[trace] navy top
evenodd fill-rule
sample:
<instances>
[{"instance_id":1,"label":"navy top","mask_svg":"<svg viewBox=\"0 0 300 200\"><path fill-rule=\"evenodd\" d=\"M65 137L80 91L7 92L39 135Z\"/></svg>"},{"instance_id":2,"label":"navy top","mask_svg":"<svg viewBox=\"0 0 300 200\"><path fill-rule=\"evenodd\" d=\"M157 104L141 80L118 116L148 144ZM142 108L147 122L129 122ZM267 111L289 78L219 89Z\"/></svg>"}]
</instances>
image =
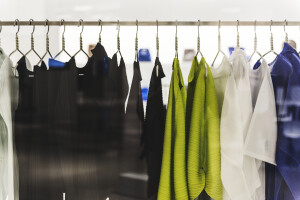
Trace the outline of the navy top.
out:
<instances>
[{"instance_id":1,"label":"navy top","mask_svg":"<svg viewBox=\"0 0 300 200\"><path fill-rule=\"evenodd\" d=\"M271 73L276 101L277 117L278 130L276 152L276 159L277 167L266 164L266 199L291 200L295 200L300 199L300 164L299 166L300 158L300 131L300 115L298 115L300 110L300 81L299 77L300 73L300 59L298 53L289 44L285 43L282 51L271 65L272 65Z\"/></svg>"}]
</instances>

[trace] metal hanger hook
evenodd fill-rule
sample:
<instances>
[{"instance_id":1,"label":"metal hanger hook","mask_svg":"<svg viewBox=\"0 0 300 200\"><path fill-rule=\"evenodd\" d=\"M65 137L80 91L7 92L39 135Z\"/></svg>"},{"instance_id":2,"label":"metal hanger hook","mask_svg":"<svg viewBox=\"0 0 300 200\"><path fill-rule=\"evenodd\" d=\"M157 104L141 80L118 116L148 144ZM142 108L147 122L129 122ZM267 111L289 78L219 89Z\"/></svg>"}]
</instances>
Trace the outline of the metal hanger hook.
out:
<instances>
[{"instance_id":1,"label":"metal hanger hook","mask_svg":"<svg viewBox=\"0 0 300 200\"><path fill-rule=\"evenodd\" d=\"M98 21L98 25L100 26L100 30L99 35L101 35L102 31L102 20L100 18Z\"/></svg>"},{"instance_id":2,"label":"metal hanger hook","mask_svg":"<svg viewBox=\"0 0 300 200\"><path fill-rule=\"evenodd\" d=\"M273 21L271 19L270 24L270 32L272 35L272 29Z\"/></svg>"},{"instance_id":3,"label":"metal hanger hook","mask_svg":"<svg viewBox=\"0 0 300 200\"><path fill-rule=\"evenodd\" d=\"M220 35L221 24L221 20L219 20L218 25L218 32Z\"/></svg>"},{"instance_id":4,"label":"metal hanger hook","mask_svg":"<svg viewBox=\"0 0 300 200\"><path fill-rule=\"evenodd\" d=\"M16 35L18 35L20 29L19 20L17 18L14 23L14 26L18 26L18 31L17 29Z\"/></svg>"},{"instance_id":5,"label":"metal hanger hook","mask_svg":"<svg viewBox=\"0 0 300 200\"><path fill-rule=\"evenodd\" d=\"M256 19L254 22L254 32L256 35Z\"/></svg>"},{"instance_id":6,"label":"metal hanger hook","mask_svg":"<svg viewBox=\"0 0 300 200\"><path fill-rule=\"evenodd\" d=\"M0 34L2 31L2 25L1 23L0 30ZM1 21L0 20L0 22L1 22Z\"/></svg>"},{"instance_id":7,"label":"metal hanger hook","mask_svg":"<svg viewBox=\"0 0 300 200\"><path fill-rule=\"evenodd\" d=\"M239 20L237 20L237 47L239 47Z\"/></svg>"},{"instance_id":8,"label":"metal hanger hook","mask_svg":"<svg viewBox=\"0 0 300 200\"><path fill-rule=\"evenodd\" d=\"M48 35L50 28L49 24L49 20L47 18L45 21L45 26L47 26L47 35Z\"/></svg>"},{"instance_id":9,"label":"metal hanger hook","mask_svg":"<svg viewBox=\"0 0 300 200\"><path fill-rule=\"evenodd\" d=\"M200 30L199 32L200 26L200 20L198 20L198 37L200 37Z\"/></svg>"},{"instance_id":10,"label":"metal hanger hook","mask_svg":"<svg viewBox=\"0 0 300 200\"><path fill-rule=\"evenodd\" d=\"M136 32L136 38L138 35L138 20L136 20L136 29L137 27Z\"/></svg>"},{"instance_id":11,"label":"metal hanger hook","mask_svg":"<svg viewBox=\"0 0 300 200\"><path fill-rule=\"evenodd\" d=\"M288 24L287 20L285 19L284 23L285 21L284 26L284 31L286 36L285 37L285 42L288 42L288 33L286 31L286 27Z\"/></svg>"},{"instance_id":12,"label":"metal hanger hook","mask_svg":"<svg viewBox=\"0 0 300 200\"><path fill-rule=\"evenodd\" d=\"M284 23L284 32L287 33L286 31L286 27L288 24L287 20L285 18Z\"/></svg>"},{"instance_id":13,"label":"metal hanger hook","mask_svg":"<svg viewBox=\"0 0 300 200\"><path fill-rule=\"evenodd\" d=\"M117 24L118 32L118 36L119 38L120 28L120 23L118 19Z\"/></svg>"},{"instance_id":14,"label":"metal hanger hook","mask_svg":"<svg viewBox=\"0 0 300 200\"><path fill-rule=\"evenodd\" d=\"M35 30L35 25L33 24L34 20L32 19L29 20L29 25L33 25L33 29L31 34L33 34Z\"/></svg>"},{"instance_id":15,"label":"metal hanger hook","mask_svg":"<svg viewBox=\"0 0 300 200\"><path fill-rule=\"evenodd\" d=\"M64 36L65 30L64 18L63 20L62 18L60 25L62 26L63 24L64 27L62 35Z\"/></svg>"},{"instance_id":16,"label":"metal hanger hook","mask_svg":"<svg viewBox=\"0 0 300 200\"><path fill-rule=\"evenodd\" d=\"M176 19L176 34L175 32L176 35L175 35L177 39L177 30L178 23Z\"/></svg>"},{"instance_id":17,"label":"metal hanger hook","mask_svg":"<svg viewBox=\"0 0 300 200\"><path fill-rule=\"evenodd\" d=\"M158 35L158 20L156 20L157 32L157 37Z\"/></svg>"},{"instance_id":18,"label":"metal hanger hook","mask_svg":"<svg viewBox=\"0 0 300 200\"><path fill-rule=\"evenodd\" d=\"M83 20L81 19L80 18L78 27L82 26L82 30L80 34L81 37L84 29Z\"/></svg>"},{"instance_id":19,"label":"metal hanger hook","mask_svg":"<svg viewBox=\"0 0 300 200\"><path fill-rule=\"evenodd\" d=\"M178 23L176 19L176 27L175 40L175 56L178 60L178 43L177 30Z\"/></svg>"}]
</instances>

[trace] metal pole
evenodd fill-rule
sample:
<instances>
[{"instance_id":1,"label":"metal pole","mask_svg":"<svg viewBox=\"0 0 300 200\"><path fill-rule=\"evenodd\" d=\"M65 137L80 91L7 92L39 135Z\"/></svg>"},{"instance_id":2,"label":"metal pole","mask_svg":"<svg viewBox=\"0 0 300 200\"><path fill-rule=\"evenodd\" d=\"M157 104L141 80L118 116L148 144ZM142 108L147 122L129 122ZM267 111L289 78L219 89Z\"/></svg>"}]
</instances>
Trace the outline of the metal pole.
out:
<instances>
[{"instance_id":1,"label":"metal pole","mask_svg":"<svg viewBox=\"0 0 300 200\"><path fill-rule=\"evenodd\" d=\"M177 24L179 26L218 26L218 21L200 21L200 25L197 19L194 21L178 21ZM176 21L158 21L158 23L155 21L139 21L139 26L176 26ZM269 21L239 21L239 26L269 26L271 22ZM32 25L39 26L45 26L45 21L33 21L31 25L30 25L29 20L27 21L19 21L17 24L21 26L32 26ZM97 21L84 21L83 20L82 25L87 26L99 26L99 20ZM101 21L101 25L106 26L116 26L118 25L118 21ZM119 24L121 26L136 26L136 21L120 21ZM221 21L221 26L236 26L237 21ZM0 21L0 26L13 26L15 25L15 21ZM69 26L78 26L78 21L64 21L64 25ZM286 21L273 21L271 26L284 26L286 23ZM50 21L48 22L49 26L59 26L61 25L61 21ZM300 26L300 21L288 21L288 25L291 26Z\"/></svg>"}]
</instances>

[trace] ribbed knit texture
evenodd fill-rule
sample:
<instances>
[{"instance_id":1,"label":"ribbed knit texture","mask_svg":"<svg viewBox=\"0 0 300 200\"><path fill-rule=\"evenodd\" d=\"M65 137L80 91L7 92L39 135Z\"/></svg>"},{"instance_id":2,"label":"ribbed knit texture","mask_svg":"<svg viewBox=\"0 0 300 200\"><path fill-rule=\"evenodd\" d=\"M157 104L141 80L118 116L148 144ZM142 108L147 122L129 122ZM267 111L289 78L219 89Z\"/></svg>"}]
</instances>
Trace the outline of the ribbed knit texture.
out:
<instances>
[{"instance_id":1,"label":"ribbed knit texture","mask_svg":"<svg viewBox=\"0 0 300 200\"><path fill-rule=\"evenodd\" d=\"M191 68L188 79L188 90L187 101L186 126L188 131L187 133L189 137L187 149L188 149L187 166L187 170L189 198L190 200L194 200L197 196L198 197L204 188L205 184L205 176L203 166L205 155L204 136L204 115L205 93L205 75L204 58L202 58L200 64L199 64L196 56L193 60Z\"/></svg>"},{"instance_id":2,"label":"ribbed knit texture","mask_svg":"<svg viewBox=\"0 0 300 200\"><path fill-rule=\"evenodd\" d=\"M178 60L179 59L175 58L173 64L173 71L170 86L168 104L166 120L165 131L163 154L162 166L161 171L160 182L158 194L158 200L184 200L188 199L187 181L186 174L186 153L185 149L186 145L185 140L186 139L185 132L185 115L186 97L186 93L181 71Z\"/></svg>"},{"instance_id":3,"label":"ribbed knit texture","mask_svg":"<svg viewBox=\"0 0 300 200\"><path fill-rule=\"evenodd\" d=\"M205 165L205 172L206 176L205 185L205 190L208 195L215 200L221 200L223 192L222 192L221 169L221 164L220 141L220 125L218 109L218 105L215 86L214 81L211 70L206 63L207 69L206 85L205 96L205 132L206 152L205 156L206 160Z\"/></svg>"}]
</instances>

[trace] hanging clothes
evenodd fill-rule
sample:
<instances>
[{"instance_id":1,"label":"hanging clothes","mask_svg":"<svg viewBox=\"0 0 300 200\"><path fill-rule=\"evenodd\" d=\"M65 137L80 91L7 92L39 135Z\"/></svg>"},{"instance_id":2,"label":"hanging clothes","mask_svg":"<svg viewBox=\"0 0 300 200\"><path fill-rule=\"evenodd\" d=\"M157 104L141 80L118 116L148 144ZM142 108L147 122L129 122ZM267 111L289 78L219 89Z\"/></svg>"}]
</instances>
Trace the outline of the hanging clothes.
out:
<instances>
[{"instance_id":1,"label":"hanging clothes","mask_svg":"<svg viewBox=\"0 0 300 200\"><path fill-rule=\"evenodd\" d=\"M4 200L19 200L19 184L18 173L19 173L16 150L15 147L15 138L13 130L14 114L17 107L18 101L18 80L14 76L12 69L12 62L9 57L5 55L2 49L0 49L1 53L0 54L0 113L0 198Z\"/></svg>"},{"instance_id":2,"label":"hanging clothes","mask_svg":"<svg viewBox=\"0 0 300 200\"><path fill-rule=\"evenodd\" d=\"M276 103L277 119L277 128L278 132L280 131L279 120L278 118L282 115L278 112L282 112L283 105L287 90L289 79L293 71L293 67L289 60L284 56L287 53L286 48L284 48L282 52L278 54L276 58L270 65L271 74L273 85ZM275 191L275 181L277 181L276 175L277 177L279 174L277 167L273 165L266 163L265 162L265 166L266 170L265 169L266 177L266 187L265 189L266 199L271 200L276 199L278 195L278 191ZM283 190L281 190L282 192L289 191L283 188L287 186L283 182L282 186ZM278 133L277 134L277 141L279 140Z\"/></svg>"},{"instance_id":3,"label":"hanging clothes","mask_svg":"<svg viewBox=\"0 0 300 200\"><path fill-rule=\"evenodd\" d=\"M48 71L46 72L48 76L48 99L47 103L48 111L48 141L49 149L47 150L49 158L48 164L46 170L48 170L49 177L46 177L50 180L48 182L49 186L48 188L49 194L45 199L60 199L64 191L71 199L75 198L74 183L74 152L74 133L76 133L76 128L77 112L76 105L77 77L78 73L74 57L72 57L68 62L64 64L64 67L54 67L50 65ZM56 146L56 152L52 150Z\"/></svg>"},{"instance_id":4,"label":"hanging clothes","mask_svg":"<svg viewBox=\"0 0 300 200\"><path fill-rule=\"evenodd\" d=\"M111 95L111 91L109 91L109 67L110 58L108 57L104 47L99 43L97 43L96 47L91 50L92 54L87 63L83 68L78 68L77 108L78 114L77 125L78 129L76 137L76 150L75 152L77 161L76 162L76 176L75 180L76 188L76 199L100 199L99 188L112 187L110 183L106 180L106 176L103 176L103 172L106 171L107 176L113 177L117 175L112 174L111 170L105 169L101 165L100 160L103 160L101 156L110 150L111 141L108 123L109 121ZM86 173L79 173L83 168ZM105 187L103 184L100 183L105 183Z\"/></svg>"},{"instance_id":5,"label":"hanging clothes","mask_svg":"<svg viewBox=\"0 0 300 200\"><path fill-rule=\"evenodd\" d=\"M299 100L299 83L300 59L298 53L289 44L285 43L282 52L277 57L277 58L271 67L271 73L274 86L274 91L276 99L277 109L278 130L277 137L276 159L277 167L268 166L267 170L268 176L266 194L268 198L288 200L295 200L300 198L300 190L299 192L300 184L300 168L299 164L300 158L300 150L299 146L300 138L297 130L299 130L299 118L297 113L298 107L297 103ZM280 57L283 56L288 62L282 62L284 59Z\"/></svg>"},{"instance_id":6,"label":"hanging clothes","mask_svg":"<svg viewBox=\"0 0 300 200\"><path fill-rule=\"evenodd\" d=\"M211 198L215 200L222 199L223 194L222 190L221 173L221 159L220 136L220 126L218 106L217 102L217 98L214 81L211 70L206 61L204 63L206 70L207 75L205 81L205 115L205 129L204 129L206 136L204 171L205 171L205 191Z\"/></svg>"},{"instance_id":7,"label":"hanging clothes","mask_svg":"<svg viewBox=\"0 0 300 200\"><path fill-rule=\"evenodd\" d=\"M205 186L205 174L204 170L205 154L205 140L204 125L205 121L204 117L205 103L205 76L206 70L204 64L205 61L203 57L202 58L199 65L197 58L198 57L194 57L188 79L187 99L186 114L187 156L187 175L189 195L189 199L193 200L200 195Z\"/></svg>"},{"instance_id":8,"label":"hanging clothes","mask_svg":"<svg viewBox=\"0 0 300 200\"><path fill-rule=\"evenodd\" d=\"M133 66L133 77L130 89L127 105L124 126L123 144L122 157L122 162L123 170L128 170L132 171L136 173L144 173L143 169L146 168L142 166L145 164L142 160L136 160L139 156L140 148L140 138L143 133L144 127L144 111L142 93L141 88L141 84L142 78L141 74L139 61L134 61Z\"/></svg>"},{"instance_id":9,"label":"hanging clothes","mask_svg":"<svg viewBox=\"0 0 300 200\"><path fill-rule=\"evenodd\" d=\"M34 75L32 67L27 59L24 55L17 63L16 70L18 78L19 84L18 106L15 113L15 130L16 146L18 158L19 168L19 194L22 199L27 200L32 200L33 198L32 186L31 171L31 167L32 167L30 162L32 149L31 142L32 144L32 138L30 137L34 130Z\"/></svg>"},{"instance_id":10,"label":"hanging clothes","mask_svg":"<svg viewBox=\"0 0 300 200\"><path fill-rule=\"evenodd\" d=\"M186 124L188 139L187 169L188 179L189 199L193 200L200 195L201 192L205 190L208 196L216 200L222 198L221 166L220 143L219 120L218 107L215 86L211 71L203 56L199 64L196 56L193 61L189 76L189 81L187 97ZM199 199L203 199L202 195Z\"/></svg>"},{"instance_id":11,"label":"hanging clothes","mask_svg":"<svg viewBox=\"0 0 300 200\"><path fill-rule=\"evenodd\" d=\"M173 70L170 87L168 105L166 121L163 152L163 156L160 180L158 196L158 200L166 200L173 199L177 200L188 199L188 193L186 171L186 154L185 150L186 146L185 123L186 96L186 92L178 59L174 57L173 66Z\"/></svg>"},{"instance_id":12,"label":"hanging clothes","mask_svg":"<svg viewBox=\"0 0 300 200\"><path fill-rule=\"evenodd\" d=\"M221 175L223 186L223 199L227 199L238 200L242 199L249 200L251 199L251 195L248 189L247 181L244 173L243 166L244 155L243 154L245 130L247 132L247 125L252 108L251 101L251 94L247 69L247 59L242 50L236 49L233 53L230 59L235 67L232 66L228 58L224 57L220 67L212 69L215 80L215 85L218 86L225 83L224 91L217 89L218 102L223 102L221 108L220 134L221 152ZM242 69L234 69L238 67Z\"/></svg>"},{"instance_id":13,"label":"hanging clothes","mask_svg":"<svg viewBox=\"0 0 300 200\"><path fill-rule=\"evenodd\" d=\"M275 99L271 77L269 67L264 59L260 67L256 69L250 71L250 78L252 101L253 109L253 113L247 134L244 147L245 155L253 158L252 162L255 162L257 167L257 171L259 175L259 179L252 181L259 183L255 191L252 195L252 200L265 200L265 162L276 166L275 158L275 154L277 137L277 133L276 110ZM246 177L247 181L252 179L248 178L257 176L250 173Z\"/></svg>"},{"instance_id":14,"label":"hanging clothes","mask_svg":"<svg viewBox=\"0 0 300 200\"><path fill-rule=\"evenodd\" d=\"M121 57L119 65L117 59L117 53L115 53L112 58L109 64L109 75L110 83L108 88L111 93L111 107L109 127L111 136L113 141L115 141L115 145L114 145L117 149L121 150L121 142L124 130L125 108L125 103L128 93L129 88L126 71L125 63L123 57Z\"/></svg>"},{"instance_id":15,"label":"hanging clothes","mask_svg":"<svg viewBox=\"0 0 300 200\"><path fill-rule=\"evenodd\" d=\"M46 64L42 61L40 66L35 65L32 77L33 81L33 104L34 104L32 112L33 114L33 128L30 136L31 140L30 156L28 161L30 166L29 176L30 184L27 188L27 192L31 200L46 199L45 195L48 191L48 179L47 175L50 170L46 170L51 162L57 162L57 160L52 160L51 153L58 154L57 149L49 146L49 142L52 138L51 132L49 132L48 103L48 92L49 88L48 71ZM46 176L47 183L45 185L45 179L40 178L41 174L40 173L41 169L44 170L43 176ZM57 182L58 185L62 182Z\"/></svg>"},{"instance_id":16,"label":"hanging clothes","mask_svg":"<svg viewBox=\"0 0 300 200\"><path fill-rule=\"evenodd\" d=\"M141 82L142 78L140 68L139 62L135 61L133 65L133 77L128 100L126 112L126 131L128 131L128 134L138 134L140 137L142 134L142 132L144 124L144 115L143 102L141 88Z\"/></svg>"},{"instance_id":17,"label":"hanging clothes","mask_svg":"<svg viewBox=\"0 0 300 200\"><path fill-rule=\"evenodd\" d=\"M156 57L154 68L153 67L149 88L148 97L146 111L146 115L144 125L145 129L141 138L141 143L143 147L142 157L145 157L147 162L147 168L148 178L147 193L149 198L154 197L152 198L157 199L159 184L162 160L164 139L165 119L166 115L166 108L163 103L162 88L162 84L161 79L165 77L163 69L158 57Z\"/></svg>"}]
</instances>

